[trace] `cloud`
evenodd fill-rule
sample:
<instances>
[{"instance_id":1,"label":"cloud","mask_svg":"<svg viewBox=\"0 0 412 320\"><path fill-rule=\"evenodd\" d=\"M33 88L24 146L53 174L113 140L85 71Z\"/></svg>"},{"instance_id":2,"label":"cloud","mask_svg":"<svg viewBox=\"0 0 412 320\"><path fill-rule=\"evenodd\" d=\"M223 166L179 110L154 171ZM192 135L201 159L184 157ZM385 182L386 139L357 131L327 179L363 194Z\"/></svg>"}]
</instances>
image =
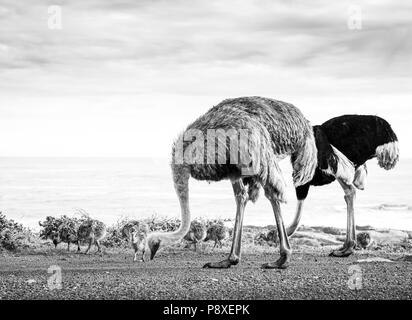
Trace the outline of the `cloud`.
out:
<instances>
[{"instance_id":1,"label":"cloud","mask_svg":"<svg viewBox=\"0 0 412 320\"><path fill-rule=\"evenodd\" d=\"M10 47L10 67L39 67L49 64L56 67L67 65L73 68L87 68L88 63L92 68L97 64L127 61L133 66L139 65L157 67L161 64L173 64L188 65L202 63L214 64L219 63L241 64L246 63L264 64L269 67L317 67L318 73L341 74L342 64L327 65L327 61L360 60L356 69L364 69L363 61L355 57L368 56L370 65L379 66L393 52L402 52L400 59L405 59L411 52L411 45L406 45L409 35L411 6L404 5L400 10L385 1L380 6L364 3L364 30L354 32L347 29L346 24L348 4L325 6L325 1L317 1L318 5L297 0L288 6L282 1L205 1L201 0L185 1L122 1L114 3L107 1L62 1L63 17L63 30L53 31L47 29L47 0L34 5L26 0L17 5L8 0L3 10L2 30L1 43Z\"/></svg>"},{"instance_id":2,"label":"cloud","mask_svg":"<svg viewBox=\"0 0 412 320\"><path fill-rule=\"evenodd\" d=\"M83 111L91 117L109 119L119 110L128 114L130 108L145 110L162 106L162 114L171 117L177 112L185 111L179 126L220 98L243 95L264 95L298 103L307 109L308 117L318 120L324 114L318 106L334 105L334 113L346 113L348 96L368 106L378 105L380 101L398 101L392 111L399 114L410 99L412 60L411 20L412 4L406 2L395 4L388 0L372 1L356 1L362 10L362 30L349 30L347 26L348 10L354 1L331 2L324 0L309 1L257 0L138 0L82 0L58 1L0 0L0 118L23 117L29 107L52 119L81 117ZM63 29L59 30L48 30L48 5L61 5ZM146 122L156 122L156 112L147 117ZM36 98L20 101L22 95ZM53 106L58 106L59 114L53 113ZM11 108L26 110L16 114ZM177 130L174 125L170 123L168 130ZM103 101L96 101L95 96L104 97ZM83 106L73 110L73 104ZM91 110L101 109L101 115ZM119 97L128 97L128 102ZM74 96L79 100L68 99Z\"/></svg>"}]
</instances>

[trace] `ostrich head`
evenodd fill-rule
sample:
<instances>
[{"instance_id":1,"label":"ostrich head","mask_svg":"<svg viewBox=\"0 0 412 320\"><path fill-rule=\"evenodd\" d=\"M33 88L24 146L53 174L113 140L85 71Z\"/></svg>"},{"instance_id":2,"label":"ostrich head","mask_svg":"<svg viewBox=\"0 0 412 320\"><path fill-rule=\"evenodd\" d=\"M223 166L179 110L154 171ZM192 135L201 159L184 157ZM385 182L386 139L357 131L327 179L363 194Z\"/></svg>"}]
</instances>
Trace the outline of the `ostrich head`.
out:
<instances>
[{"instance_id":1,"label":"ostrich head","mask_svg":"<svg viewBox=\"0 0 412 320\"><path fill-rule=\"evenodd\" d=\"M162 233L154 232L156 233L152 233L148 234L145 242L144 253L144 261L153 260L157 252L161 249L170 245L174 243L180 239L180 236L177 236L173 233Z\"/></svg>"},{"instance_id":2,"label":"ostrich head","mask_svg":"<svg viewBox=\"0 0 412 320\"><path fill-rule=\"evenodd\" d=\"M160 248L162 243L162 239L158 233L153 233L148 235L145 242L144 255L144 261L153 260L157 252Z\"/></svg>"}]
</instances>

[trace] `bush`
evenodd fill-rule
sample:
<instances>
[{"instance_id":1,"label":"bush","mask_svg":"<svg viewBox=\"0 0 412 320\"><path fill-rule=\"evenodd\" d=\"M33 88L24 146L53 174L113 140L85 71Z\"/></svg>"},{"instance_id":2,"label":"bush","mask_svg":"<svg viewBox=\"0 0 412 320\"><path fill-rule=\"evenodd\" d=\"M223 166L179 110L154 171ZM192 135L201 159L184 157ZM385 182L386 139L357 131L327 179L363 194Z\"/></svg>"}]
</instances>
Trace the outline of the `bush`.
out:
<instances>
[{"instance_id":1,"label":"bush","mask_svg":"<svg viewBox=\"0 0 412 320\"><path fill-rule=\"evenodd\" d=\"M51 239L56 235L57 235L59 228L62 223L62 219L60 218L56 218L51 216L47 216L45 221L41 222L39 222L39 225L43 228L40 232L40 238L44 240Z\"/></svg>"},{"instance_id":2,"label":"bush","mask_svg":"<svg viewBox=\"0 0 412 320\"><path fill-rule=\"evenodd\" d=\"M85 219L84 218L80 219L75 218L71 218L65 215L58 218L48 216L45 221L38 223L42 228L40 234L40 238L45 240L49 239L53 239L58 236L60 240L65 242L76 240L78 228Z\"/></svg>"},{"instance_id":3,"label":"bush","mask_svg":"<svg viewBox=\"0 0 412 320\"><path fill-rule=\"evenodd\" d=\"M126 238L124 238L121 232L121 229L118 228L113 226L108 228L106 237L101 241L102 245L103 245L110 248L117 247L124 248L129 246Z\"/></svg>"},{"instance_id":4,"label":"bush","mask_svg":"<svg viewBox=\"0 0 412 320\"><path fill-rule=\"evenodd\" d=\"M102 244L107 247L120 247L124 248L129 246L127 237L123 233L122 231L125 225L126 225L133 222L127 218L120 220L114 225L107 228L107 233L106 237L102 240Z\"/></svg>"},{"instance_id":5,"label":"bush","mask_svg":"<svg viewBox=\"0 0 412 320\"><path fill-rule=\"evenodd\" d=\"M38 223L42 228L40 234L40 238L45 240L50 239L54 241L52 242L56 245L61 242L70 243L77 243L78 240L83 241L83 237L87 237L91 227L97 233L101 232L105 227L103 223L89 217L89 215L82 210L82 214L81 218L67 217L69 216L64 215L57 218L50 216L46 217L45 221Z\"/></svg>"},{"instance_id":6,"label":"bush","mask_svg":"<svg viewBox=\"0 0 412 320\"><path fill-rule=\"evenodd\" d=\"M176 218L172 218L160 217L154 215L153 217L142 219L141 222L147 223L151 232L159 232L157 231L166 232L170 232L175 231L179 228L180 224L180 220Z\"/></svg>"},{"instance_id":7,"label":"bush","mask_svg":"<svg viewBox=\"0 0 412 320\"><path fill-rule=\"evenodd\" d=\"M78 239L78 231L79 227L83 221L79 219L75 218L70 218L64 215L60 219L61 222L58 228L58 241L60 241L68 243L76 242Z\"/></svg>"},{"instance_id":8,"label":"bush","mask_svg":"<svg viewBox=\"0 0 412 320\"><path fill-rule=\"evenodd\" d=\"M120 220L115 224L107 229L107 235L102 242L103 245L107 247L120 247L125 248L130 247L129 240L123 231L123 228L128 225L133 225L141 223L145 223L148 225L150 232L170 232L174 231L178 229L180 225L180 220L176 218L171 218L159 217L154 215L154 216L147 218L136 220L125 218Z\"/></svg>"},{"instance_id":9,"label":"bush","mask_svg":"<svg viewBox=\"0 0 412 320\"><path fill-rule=\"evenodd\" d=\"M4 249L10 251L14 251L20 248L25 248L29 246L32 242L33 235L30 230L26 229L20 224L6 218L6 216L0 212L0 250Z\"/></svg>"}]
</instances>

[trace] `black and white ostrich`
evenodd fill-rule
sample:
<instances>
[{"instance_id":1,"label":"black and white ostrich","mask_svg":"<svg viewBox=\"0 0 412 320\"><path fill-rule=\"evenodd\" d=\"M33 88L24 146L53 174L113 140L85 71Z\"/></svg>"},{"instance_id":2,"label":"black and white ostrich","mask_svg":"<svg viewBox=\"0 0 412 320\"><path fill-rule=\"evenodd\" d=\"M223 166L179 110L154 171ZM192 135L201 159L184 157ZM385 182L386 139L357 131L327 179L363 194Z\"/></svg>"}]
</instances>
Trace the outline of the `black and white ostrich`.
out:
<instances>
[{"instance_id":1,"label":"black and white ostrich","mask_svg":"<svg viewBox=\"0 0 412 320\"><path fill-rule=\"evenodd\" d=\"M311 181L301 186L296 187L296 193L298 201L296 216L294 220L287 230L287 234L291 236L297 228L302 214L303 203L307 196L310 186L321 186L331 183L336 180L340 183L345 193L344 199L347 205L347 226L346 239L343 247L332 252L331 256L344 257L352 254L356 245L354 214L354 202L357 189L364 190L367 173L366 161L377 157L379 166L387 170L394 168L399 159L398 139L388 122L380 117L368 115L344 115L329 120L321 125L313 127L318 153L318 166Z\"/></svg>"},{"instance_id":2,"label":"black and white ostrich","mask_svg":"<svg viewBox=\"0 0 412 320\"><path fill-rule=\"evenodd\" d=\"M245 97L225 100L192 123L178 139L173 148L172 173L175 187L181 208L182 223L177 231L169 233L153 233L148 235L144 253L152 259L160 248L181 240L189 230L191 220L189 206L189 178L210 181L230 180L233 188L237 210L231 250L228 258L219 262L208 263L203 267L214 268L228 268L239 263L241 252L241 240L243 219L245 207L249 199L253 202L257 200L259 190L262 186L273 208L280 239L280 257L276 262L263 265L264 268L285 268L289 262L291 250L281 214L280 202L284 201L285 184L277 163L284 157L291 156L294 183L297 188L312 180L317 165L316 148L312 127L299 110L291 104L262 97ZM248 154L250 161L241 161L235 164L230 160L227 136L223 138L223 148L219 148L218 137L209 138L208 132L213 129L218 130L250 133L247 143L242 139L239 143L239 151L244 155ZM186 155L192 152L196 142L203 139L207 149L195 163L180 158L181 151ZM227 160L223 162L219 161L222 155ZM215 157L213 162L209 162L211 155Z\"/></svg>"}]
</instances>

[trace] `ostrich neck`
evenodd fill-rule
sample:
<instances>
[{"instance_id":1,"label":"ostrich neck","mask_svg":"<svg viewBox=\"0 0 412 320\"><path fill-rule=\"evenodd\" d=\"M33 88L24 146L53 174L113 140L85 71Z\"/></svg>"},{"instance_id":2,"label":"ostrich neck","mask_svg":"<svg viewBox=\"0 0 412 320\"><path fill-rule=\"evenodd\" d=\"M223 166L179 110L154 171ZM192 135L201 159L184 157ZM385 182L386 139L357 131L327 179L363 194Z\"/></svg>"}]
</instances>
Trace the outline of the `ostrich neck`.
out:
<instances>
[{"instance_id":1,"label":"ostrich neck","mask_svg":"<svg viewBox=\"0 0 412 320\"><path fill-rule=\"evenodd\" d=\"M162 234L162 238L169 240L169 242L176 242L182 239L188 232L190 228L190 216L187 220L183 219L182 218L182 222L180 226L177 230L173 232L167 233Z\"/></svg>"},{"instance_id":2,"label":"ostrich neck","mask_svg":"<svg viewBox=\"0 0 412 320\"><path fill-rule=\"evenodd\" d=\"M191 217L189 207L189 186L188 182L190 175L188 168L184 166L172 166L173 177L175 189L178 197L181 209L181 225L176 231L168 233L158 234L157 236L164 242L164 246L180 240L186 235L190 228Z\"/></svg>"},{"instance_id":3,"label":"ostrich neck","mask_svg":"<svg viewBox=\"0 0 412 320\"><path fill-rule=\"evenodd\" d=\"M191 218L189 207L188 198L186 197L182 197L180 198L181 210L181 224L177 230L173 232L159 234L159 237L164 240L166 241L164 242L171 243L176 242L182 239L188 232L190 228Z\"/></svg>"}]
</instances>

